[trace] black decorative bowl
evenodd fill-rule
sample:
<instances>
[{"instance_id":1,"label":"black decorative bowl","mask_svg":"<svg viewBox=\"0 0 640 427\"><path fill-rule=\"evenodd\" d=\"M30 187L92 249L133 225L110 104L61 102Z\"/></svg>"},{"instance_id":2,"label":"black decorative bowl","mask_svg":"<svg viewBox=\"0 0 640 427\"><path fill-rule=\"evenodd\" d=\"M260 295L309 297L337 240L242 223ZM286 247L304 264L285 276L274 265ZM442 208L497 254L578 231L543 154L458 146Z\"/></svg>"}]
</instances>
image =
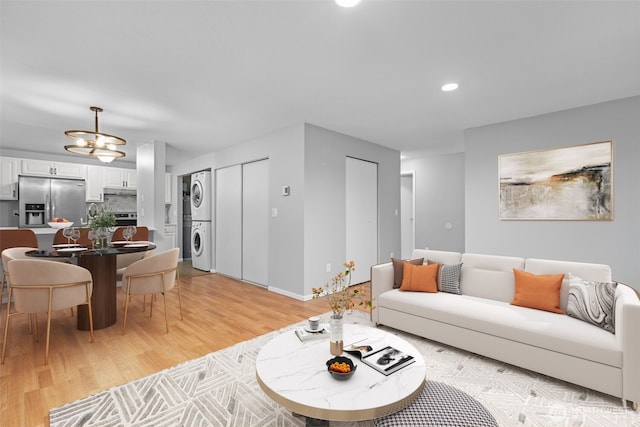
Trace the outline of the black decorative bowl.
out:
<instances>
[{"instance_id":1,"label":"black decorative bowl","mask_svg":"<svg viewBox=\"0 0 640 427\"><path fill-rule=\"evenodd\" d=\"M335 379L340 380L346 380L350 378L354 374L357 367L350 358L341 356L337 356L327 361L326 364L328 371ZM345 373L332 370L331 365L336 362L339 363L346 363L350 367L350 371Z\"/></svg>"}]
</instances>

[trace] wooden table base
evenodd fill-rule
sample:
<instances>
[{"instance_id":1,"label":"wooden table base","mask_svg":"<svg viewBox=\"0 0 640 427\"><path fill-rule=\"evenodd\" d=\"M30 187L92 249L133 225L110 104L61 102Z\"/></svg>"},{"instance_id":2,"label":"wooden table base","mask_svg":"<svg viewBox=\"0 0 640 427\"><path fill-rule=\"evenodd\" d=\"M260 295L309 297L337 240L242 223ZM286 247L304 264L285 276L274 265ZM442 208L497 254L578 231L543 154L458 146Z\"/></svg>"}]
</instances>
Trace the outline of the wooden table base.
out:
<instances>
[{"instance_id":1,"label":"wooden table base","mask_svg":"<svg viewBox=\"0 0 640 427\"><path fill-rule=\"evenodd\" d=\"M116 310L116 294L117 290L116 285L116 254L106 254L99 256L84 256L78 258L78 265L88 269L91 272L93 280L93 289L91 301L93 309L93 330L106 328L116 323L117 319ZM85 305L77 307L77 328L80 330L89 331L89 325L88 306Z\"/></svg>"}]
</instances>

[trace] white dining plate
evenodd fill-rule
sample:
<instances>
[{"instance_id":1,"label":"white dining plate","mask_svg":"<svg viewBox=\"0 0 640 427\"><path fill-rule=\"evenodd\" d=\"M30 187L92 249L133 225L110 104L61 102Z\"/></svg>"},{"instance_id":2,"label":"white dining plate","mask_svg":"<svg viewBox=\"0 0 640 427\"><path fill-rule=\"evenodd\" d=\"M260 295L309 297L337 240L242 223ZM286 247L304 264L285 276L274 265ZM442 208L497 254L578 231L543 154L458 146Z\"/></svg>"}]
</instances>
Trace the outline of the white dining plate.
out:
<instances>
[{"instance_id":1,"label":"white dining plate","mask_svg":"<svg viewBox=\"0 0 640 427\"><path fill-rule=\"evenodd\" d=\"M129 242L127 241L112 241L111 244L113 246L120 246L129 244Z\"/></svg>"},{"instance_id":2,"label":"white dining plate","mask_svg":"<svg viewBox=\"0 0 640 427\"><path fill-rule=\"evenodd\" d=\"M88 250L88 248L86 247L68 247L64 248L60 248L55 251L59 252L79 252Z\"/></svg>"},{"instance_id":3,"label":"white dining plate","mask_svg":"<svg viewBox=\"0 0 640 427\"><path fill-rule=\"evenodd\" d=\"M64 244L55 244L51 246L54 248L66 248L77 247L81 246L80 244L76 243L70 243L66 244L66 243Z\"/></svg>"},{"instance_id":4,"label":"white dining plate","mask_svg":"<svg viewBox=\"0 0 640 427\"><path fill-rule=\"evenodd\" d=\"M147 243L132 243L124 245L125 248L133 248L146 247L150 245Z\"/></svg>"}]
</instances>

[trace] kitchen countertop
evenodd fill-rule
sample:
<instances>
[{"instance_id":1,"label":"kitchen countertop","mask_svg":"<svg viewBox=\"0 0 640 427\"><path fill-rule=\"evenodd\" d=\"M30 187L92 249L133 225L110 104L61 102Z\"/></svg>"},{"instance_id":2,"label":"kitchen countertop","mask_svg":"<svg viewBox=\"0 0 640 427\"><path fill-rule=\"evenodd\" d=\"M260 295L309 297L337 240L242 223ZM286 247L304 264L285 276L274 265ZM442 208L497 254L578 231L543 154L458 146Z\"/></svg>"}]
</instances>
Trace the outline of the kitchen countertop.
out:
<instances>
[{"instance_id":1,"label":"kitchen countertop","mask_svg":"<svg viewBox=\"0 0 640 427\"><path fill-rule=\"evenodd\" d=\"M48 234L56 234L56 233L58 229L49 227L45 227L47 228L32 228L32 229L36 235L43 234L43 235Z\"/></svg>"},{"instance_id":2,"label":"kitchen countertop","mask_svg":"<svg viewBox=\"0 0 640 427\"><path fill-rule=\"evenodd\" d=\"M0 227L0 229L5 230L29 229L30 229L37 235L55 235L58 229L49 227L39 228L31 228L25 227L27 228L13 227Z\"/></svg>"},{"instance_id":3,"label":"kitchen countertop","mask_svg":"<svg viewBox=\"0 0 640 427\"><path fill-rule=\"evenodd\" d=\"M26 228L33 230L36 235L54 235L58 229L49 227L43 228ZM17 229L21 229L18 227L0 227L0 229L4 230ZM159 229L156 227L148 227L150 231L156 231ZM169 223L164 226L177 226L177 224L173 223ZM82 225L82 227L86 227L86 225Z\"/></svg>"}]
</instances>

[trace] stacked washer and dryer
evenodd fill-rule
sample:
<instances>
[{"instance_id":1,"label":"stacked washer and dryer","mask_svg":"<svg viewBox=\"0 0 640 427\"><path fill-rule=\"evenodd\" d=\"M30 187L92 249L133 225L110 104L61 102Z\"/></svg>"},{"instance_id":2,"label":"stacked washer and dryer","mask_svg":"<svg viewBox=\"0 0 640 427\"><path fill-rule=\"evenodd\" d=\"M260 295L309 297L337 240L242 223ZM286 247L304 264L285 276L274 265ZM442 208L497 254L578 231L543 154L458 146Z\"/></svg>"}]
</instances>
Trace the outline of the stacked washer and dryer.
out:
<instances>
[{"instance_id":1,"label":"stacked washer and dryer","mask_svg":"<svg viewBox=\"0 0 640 427\"><path fill-rule=\"evenodd\" d=\"M192 174L191 179L191 189L190 193L192 221L191 240L192 264L193 268L207 271L211 271L212 245L212 206L211 171L203 171Z\"/></svg>"}]
</instances>

